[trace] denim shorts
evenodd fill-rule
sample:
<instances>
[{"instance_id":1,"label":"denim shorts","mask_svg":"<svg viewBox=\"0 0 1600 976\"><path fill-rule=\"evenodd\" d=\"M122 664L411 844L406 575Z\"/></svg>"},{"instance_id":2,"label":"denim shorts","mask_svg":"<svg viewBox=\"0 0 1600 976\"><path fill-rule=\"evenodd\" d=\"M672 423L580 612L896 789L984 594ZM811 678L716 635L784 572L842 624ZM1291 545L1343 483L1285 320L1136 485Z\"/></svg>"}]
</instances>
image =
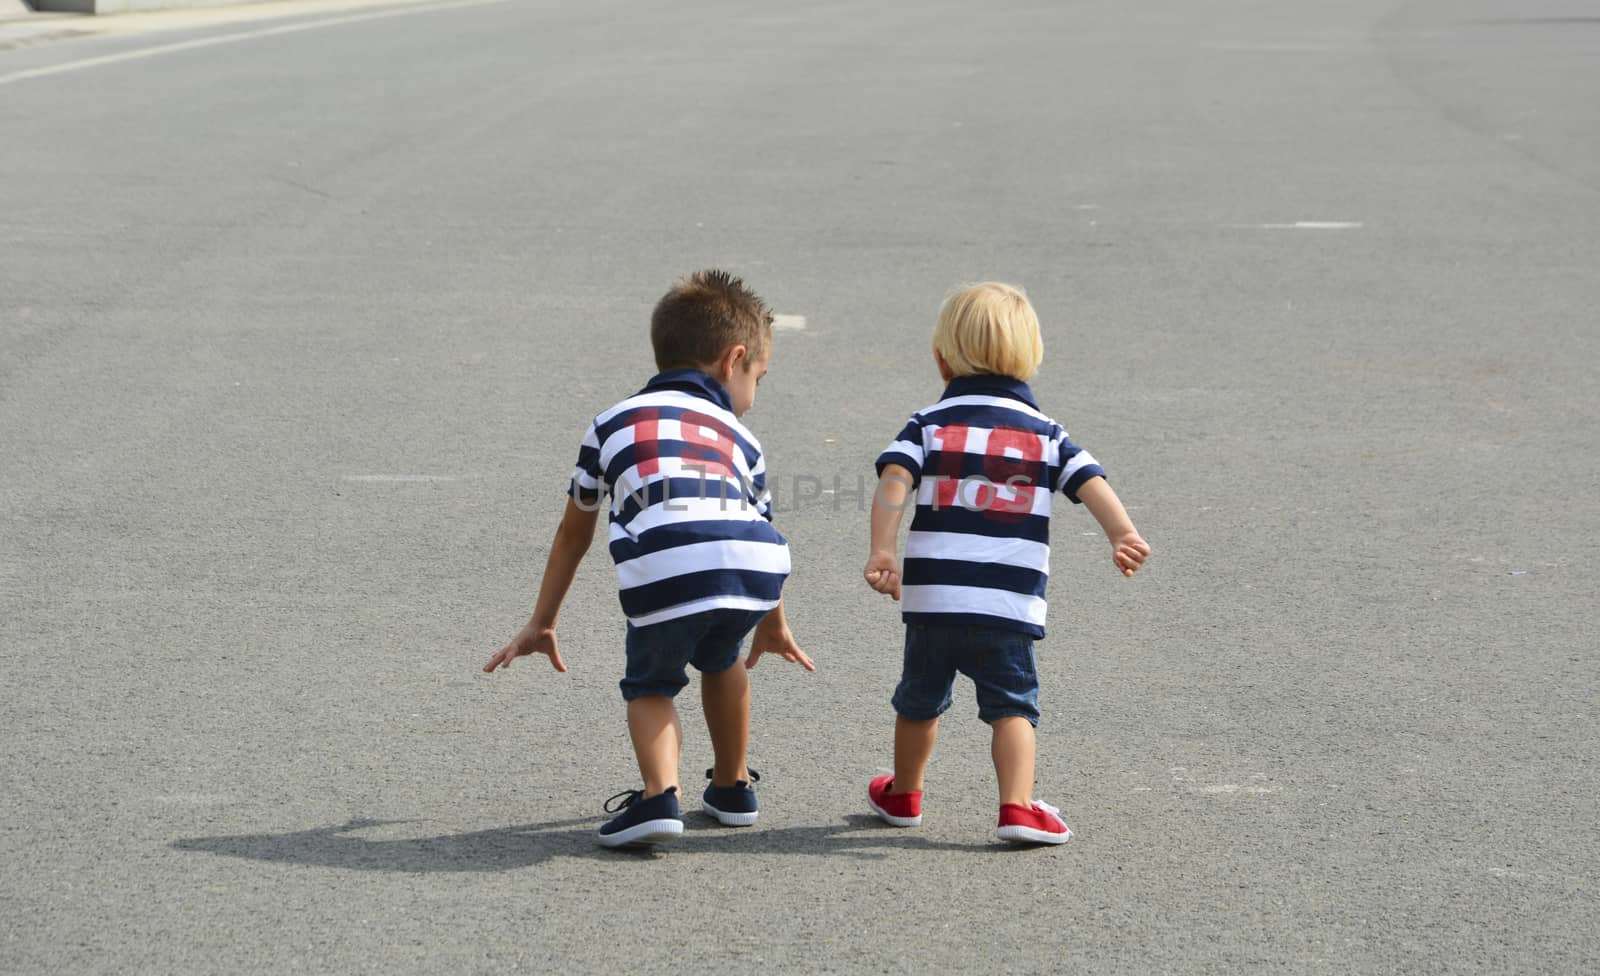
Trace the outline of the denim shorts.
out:
<instances>
[{"instance_id":1,"label":"denim shorts","mask_svg":"<svg viewBox=\"0 0 1600 976\"><path fill-rule=\"evenodd\" d=\"M983 626L907 624L902 677L891 702L898 715L917 722L937 718L950 707L956 673L966 674L975 684L980 719L986 722L1017 715L1037 726L1039 688L1033 639L1019 632Z\"/></svg>"},{"instance_id":2,"label":"denim shorts","mask_svg":"<svg viewBox=\"0 0 1600 976\"><path fill-rule=\"evenodd\" d=\"M620 685L625 701L646 696L673 697L689 683L685 667L690 664L703 673L720 673L737 663L744 638L770 610L716 609L641 627L628 624L626 640L626 671Z\"/></svg>"}]
</instances>

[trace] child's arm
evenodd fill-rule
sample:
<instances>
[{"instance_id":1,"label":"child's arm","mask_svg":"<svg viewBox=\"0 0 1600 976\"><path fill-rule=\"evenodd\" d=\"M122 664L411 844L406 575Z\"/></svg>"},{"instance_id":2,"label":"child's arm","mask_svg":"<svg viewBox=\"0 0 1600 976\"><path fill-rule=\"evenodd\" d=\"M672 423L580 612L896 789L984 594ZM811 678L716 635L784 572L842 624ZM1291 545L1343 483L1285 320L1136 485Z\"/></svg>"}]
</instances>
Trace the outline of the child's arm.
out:
<instances>
[{"instance_id":1,"label":"child's arm","mask_svg":"<svg viewBox=\"0 0 1600 976\"><path fill-rule=\"evenodd\" d=\"M815 671L815 664L799 647L786 622L782 598L778 605L758 623L752 635L750 652L745 663L745 669L753 668L763 654L778 654L791 663L799 663L808 671Z\"/></svg>"},{"instance_id":2,"label":"child's arm","mask_svg":"<svg viewBox=\"0 0 1600 976\"><path fill-rule=\"evenodd\" d=\"M557 528L542 580L533 615L520 631L484 665L483 671L490 672L509 666L516 657L537 653L548 655L555 670L562 673L567 670L558 650L555 629L561 606L575 577L576 572L594 537L599 508L579 504L569 496L565 512Z\"/></svg>"},{"instance_id":3,"label":"child's arm","mask_svg":"<svg viewBox=\"0 0 1600 976\"><path fill-rule=\"evenodd\" d=\"M1116 567L1124 576L1131 577L1150 556L1152 548L1139 534L1115 492L1104 478L1096 476L1089 479L1078 488L1077 495L1103 529L1113 548L1113 560Z\"/></svg>"},{"instance_id":4,"label":"child's arm","mask_svg":"<svg viewBox=\"0 0 1600 976\"><path fill-rule=\"evenodd\" d=\"M910 471L900 465L890 464L883 467L878 487L874 494L871 515L871 547L864 574L867 583L876 591L889 595L897 602L900 598L900 569L897 554L898 532L909 491L914 483Z\"/></svg>"}]
</instances>

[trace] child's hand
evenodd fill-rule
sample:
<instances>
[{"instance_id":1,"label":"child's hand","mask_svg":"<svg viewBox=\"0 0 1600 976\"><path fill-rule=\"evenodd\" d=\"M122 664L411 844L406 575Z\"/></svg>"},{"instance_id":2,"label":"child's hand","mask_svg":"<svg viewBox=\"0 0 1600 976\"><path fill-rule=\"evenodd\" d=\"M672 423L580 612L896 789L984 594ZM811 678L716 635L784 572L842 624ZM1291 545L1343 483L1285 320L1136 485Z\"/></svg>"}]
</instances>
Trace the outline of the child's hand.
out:
<instances>
[{"instance_id":1,"label":"child's hand","mask_svg":"<svg viewBox=\"0 0 1600 976\"><path fill-rule=\"evenodd\" d=\"M566 673L567 669L559 652L555 629L551 627L535 627L531 621L506 645L497 652L482 669L485 673L491 673L499 668L509 667L515 658L535 653L548 655L556 671Z\"/></svg>"},{"instance_id":2,"label":"child's hand","mask_svg":"<svg viewBox=\"0 0 1600 976\"><path fill-rule=\"evenodd\" d=\"M869 586L878 592L889 595L897 602L900 598L900 575L898 561L893 553L878 551L871 554L864 570L864 577Z\"/></svg>"},{"instance_id":3,"label":"child's hand","mask_svg":"<svg viewBox=\"0 0 1600 976\"><path fill-rule=\"evenodd\" d=\"M778 654L791 663L799 663L808 671L816 671L813 661L799 647L787 624L779 614L773 613L762 619L752 634L750 652L744 665L746 669L754 668L762 654Z\"/></svg>"},{"instance_id":4,"label":"child's hand","mask_svg":"<svg viewBox=\"0 0 1600 976\"><path fill-rule=\"evenodd\" d=\"M1141 567L1151 554L1151 546L1135 531L1129 531L1113 541L1113 561L1118 570L1126 577L1130 577Z\"/></svg>"}]
</instances>

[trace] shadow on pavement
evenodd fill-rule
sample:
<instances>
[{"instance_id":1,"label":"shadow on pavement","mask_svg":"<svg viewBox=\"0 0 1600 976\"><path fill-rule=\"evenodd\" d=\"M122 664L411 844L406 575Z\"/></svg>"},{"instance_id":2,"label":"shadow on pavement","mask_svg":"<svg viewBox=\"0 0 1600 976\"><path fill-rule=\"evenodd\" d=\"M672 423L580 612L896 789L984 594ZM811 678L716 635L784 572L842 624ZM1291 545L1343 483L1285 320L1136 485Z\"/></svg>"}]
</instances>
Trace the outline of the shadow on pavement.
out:
<instances>
[{"instance_id":1,"label":"shadow on pavement","mask_svg":"<svg viewBox=\"0 0 1600 976\"><path fill-rule=\"evenodd\" d=\"M885 827L874 818L863 815L847 816L842 824L806 827L730 829L699 822L691 814L690 827L678 842L653 850L605 850L593 842L597 819L588 818L407 839L367 839L357 832L406 822L359 819L335 826L275 834L251 834L180 839L172 844L173 849L265 861L347 869L406 872L484 872L513 870L537 865L558 857L647 860L683 854L788 854L882 859L894 851L1000 852L1005 849L989 844L952 844Z\"/></svg>"}]
</instances>

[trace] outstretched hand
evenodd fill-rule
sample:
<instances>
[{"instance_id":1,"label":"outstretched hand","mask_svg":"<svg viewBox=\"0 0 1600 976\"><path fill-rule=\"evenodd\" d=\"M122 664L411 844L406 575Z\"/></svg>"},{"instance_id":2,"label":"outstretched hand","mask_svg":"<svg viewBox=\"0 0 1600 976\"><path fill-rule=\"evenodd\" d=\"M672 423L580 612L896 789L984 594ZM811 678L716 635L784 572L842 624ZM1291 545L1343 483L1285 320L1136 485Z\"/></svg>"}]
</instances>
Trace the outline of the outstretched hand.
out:
<instances>
[{"instance_id":1,"label":"outstretched hand","mask_svg":"<svg viewBox=\"0 0 1600 976\"><path fill-rule=\"evenodd\" d=\"M864 577L869 586L876 591L890 596L897 602L900 598L900 575L898 561L893 553L885 552L872 552L864 570Z\"/></svg>"},{"instance_id":2,"label":"outstretched hand","mask_svg":"<svg viewBox=\"0 0 1600 976\"><path fill-rule=\"evenodd\" d=\"M1150 545L1134 530L1121 536L1113 542L1113 559L1115 567L1126 577L1131 577L1149 558L1152 551Z\"/></svg>"},{"instance_id":3,"label":"outstretched hand","mask_svg":"<svg viewBox=\"0 0 1600 976\"><path fill-rule=\"evenodd\" d=\"M787 624L780 615L775 612L766 617L757 625L752 634L750 651L744 665L746 669L754 668L763 654L775 654L792 663L797 663L813 673L816 669L813 661L798 645Z\"/></svg>"},{"instance_id":4,"label":"outstretched hand","mask_svg":"<svg viewBox=\"0 0 1600 976\"><path fill-rule=\"evenodd\" d=\"M567 668L559 652L555 629L551 627L535 627L531 622L520 631L485 664L482 670L487 673L509 666L515 658L532 654L543 654L548 656L554 669L559 672L566 672Z\"/></svg>"}]
</instances>

